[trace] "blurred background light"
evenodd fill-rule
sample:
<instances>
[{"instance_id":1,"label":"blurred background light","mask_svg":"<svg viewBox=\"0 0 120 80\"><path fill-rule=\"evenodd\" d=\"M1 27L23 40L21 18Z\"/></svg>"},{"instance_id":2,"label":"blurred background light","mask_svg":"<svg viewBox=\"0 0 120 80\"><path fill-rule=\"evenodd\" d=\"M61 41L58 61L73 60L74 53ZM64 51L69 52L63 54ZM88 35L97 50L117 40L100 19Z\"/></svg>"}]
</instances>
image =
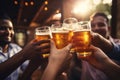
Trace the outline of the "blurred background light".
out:
<instances>
[{"instance_id":1,"label":"blurred background light","mask_svg":"<svg viewBox=\"0 0 120 80\"><path fill-rule=\"evenodd\" d=\"M101 3L101 0L93 0L93 2L96 6L97 5Z\"/></svg>"}]
</instances>

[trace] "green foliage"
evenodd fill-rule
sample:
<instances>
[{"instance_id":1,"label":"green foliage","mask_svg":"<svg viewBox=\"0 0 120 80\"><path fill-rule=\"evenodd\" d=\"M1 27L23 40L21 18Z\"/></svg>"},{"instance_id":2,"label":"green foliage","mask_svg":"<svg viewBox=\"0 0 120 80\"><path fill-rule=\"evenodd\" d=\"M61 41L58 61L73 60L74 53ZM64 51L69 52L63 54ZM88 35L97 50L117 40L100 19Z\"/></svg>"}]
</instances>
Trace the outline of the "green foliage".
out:
<instances>
[{"instance_id":1,"label":"green foliage","mask_svg":"<svg viewBox=\"0 0 120 80\"><path fill-rule=\"evenodd\" d=\"M96 6L96 10L94 11L103 12L107 14L111 14L111 6L108 4L104 4L100 3L100 4Z\"/></svg>"}]
</instances>

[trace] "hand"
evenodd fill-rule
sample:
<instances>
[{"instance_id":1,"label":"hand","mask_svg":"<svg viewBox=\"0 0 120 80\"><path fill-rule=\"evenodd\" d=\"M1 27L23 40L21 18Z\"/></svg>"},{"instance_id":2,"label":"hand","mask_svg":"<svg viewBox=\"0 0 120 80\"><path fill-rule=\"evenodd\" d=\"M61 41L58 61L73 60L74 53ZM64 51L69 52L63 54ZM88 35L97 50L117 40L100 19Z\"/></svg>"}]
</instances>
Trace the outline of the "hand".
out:
<instances>
[{"instance_id":1,"label":"hand","mask_svg":"<svg viewBox=\"0 0 120 80\"><path fill-rule=\"evenodd\" d=\"M31 59L37 55L38 56L39 56L44 53L49 53L50 51L50 40L41 40L39 41L33 40L29 43L28 43L22 51L23 55L24 58L25 56L25 59Z\"/></svg>"},{"instance_id":2,"label":"hand","mask_svg":"<svg viewBox=\"0 0 120 80\"><path fill-rule=\"evenodd\" d=\"M67 46L62 49L57 49L54 42L51 40L51 50L49 58L49 63L51 63L57 67L64 69L63 66L66 67L68 66L67 63L68 65L72 56L70 53L70 50L72 46L72 44L67 45Z\"/></svg>"},{"instance_id":3,"label":"hand","mask_svg":"<svg viewBox=\"0 0 120 80\"><path fill-rule=\"evenodd\" d=\"M110 59L109 58L102 50L96 47L91 45L90 47L92 54L92 55L86 58L83 59L85 60L98 69L100 69L100 70L104 68L103 66L106 65L107 61L108 63Z\"/></svg>"},{"instance_id":4,"label":"hand","mask_svg":"<svg viewBox=\"0 0 120 80\"><path fill-rule=\"evenodd\" d=\"M92 50L92 55L85 59L84 57L84 61L85 60L91 64L91 65L100 70L106 74L110 80L120 80L119 78L120 70L120 66L118 65L114 62L106 55L105 54L103 51L98 48L94 46L90 46L91 52Z\"/></svg>"},{"instance_id":5,"label":"hand","mask_svg":"<svg viewBox=\"0 0 120 80\"><path fill-rule=\"evenodd\" d=\"M41 79L42 80L56 80L56 79L60 73L62 73L64 69L64 65L66 68L66 64L68 67L68 64L70 61L72 55L71 55L69 51L71 50L69 49L73 46L70 44L65 47L61 49L57 49L54 42L51 40L51 47L49 59L48 64L45 70Z\"/></svg>"},{"instance_id":6,"label":"hand","mask_svg":"<svg viewBox=\"0 0 120 80\"><path fill-rule=\"evenodd\" d=\"M92 45L93 45L100 48L102 50L106 53L112 52L111 51L113 47L112 43L107 39L100 35L100 34L92 32L92 41L91 39L92 43L91 41Z\"/></svg>"}]
</instances>

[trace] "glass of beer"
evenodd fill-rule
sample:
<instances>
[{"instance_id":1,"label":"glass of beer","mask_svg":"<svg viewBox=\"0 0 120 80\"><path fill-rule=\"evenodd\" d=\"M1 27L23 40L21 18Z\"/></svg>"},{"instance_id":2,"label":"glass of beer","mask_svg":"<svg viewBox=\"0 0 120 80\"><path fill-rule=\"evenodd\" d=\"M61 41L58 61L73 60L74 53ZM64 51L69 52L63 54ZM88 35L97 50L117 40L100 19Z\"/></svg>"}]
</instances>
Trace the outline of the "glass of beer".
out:
<instances>
[{"instance_id":1,"label":"glass of beer","mask_svg":"<svg viewBox=\"0 0 120 80\"><path fill-rule=\"evenodd\" d=\"M69 30L73 30L77 25L78 24L78 20L76 18L72 17L68 18L65 18L63 21L63 26L69 29Z\"/></svg>"},{"instance_id":2,"label":"glass of beer","mask_svg":"<svg viewBox=\"0 0 120 80\"><path fill-rule=\"evenodd\" d=\"M50 38L52 37L51 34L50 26L43 26L41 27L37 27L35 30L35 38L37 41L42 40L52 39ZM46 53L42 54L42 56L43 58L48 57L49 54L47 53ZM44 45L43 43L42 45Z\"/></svg>"},{"instance_id":3,"label":"glass of beer","mask_svg":"<svg viewBox=\"0 0 120 80\"><path fill-rule=\"evenodd\" d=\"M62 22L61 24L52 24L51 28L52 34L52 36L57 48L60 49L66 46L70 43L72 39L73 33L72 31L68 31L70 30L64 27L63 26Z\"/></svg>"},{"instance_id":4,"label":"glass of beer","mask_svg":"<svg viewBox=\"0 0 120 80\"><path fill-rule=\"evenodd\" d=\"M70 31L73 36L74 34L73 32L74 30L78 25L78 20L77 19L73 17L68 17L70 18L65 18L63 21L63 27L69 29L69 31ZM71 48L70 52L73 53L75 52L74 48ZM71 40L72 40L72 39L71 38Z\"/></svg>"},{"instance_id":5,"label":"glass of beer","mask_svg":"<svg viewBox=\"0 0 120 80\"><path fill-rule=\"evenodd\" d=\"M85 58L91 55L91 53L89 49L89 47L91 43L91 29L90 25L88 21L80 21L82 22L78 22L78 25L74 31L73 42L73 46L75 50L77 53L78 58Z\"/></svg>"}]
</instances>

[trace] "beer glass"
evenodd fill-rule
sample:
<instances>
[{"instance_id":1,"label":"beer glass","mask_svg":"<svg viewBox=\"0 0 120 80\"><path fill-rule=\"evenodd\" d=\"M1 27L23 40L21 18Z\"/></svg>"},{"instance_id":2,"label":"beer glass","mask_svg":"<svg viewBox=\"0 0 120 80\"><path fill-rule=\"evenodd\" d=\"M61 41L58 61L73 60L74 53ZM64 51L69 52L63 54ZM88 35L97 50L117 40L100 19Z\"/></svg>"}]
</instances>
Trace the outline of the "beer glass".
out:
<instances>
[{"instance_id":1,"label":"beer glass","mask_svg":"<svg viewBox=\"0 0 120 80\"><path fill-rule=\"evenodd\" d=\"M66 46L71 42L72 36L73 35L72 32L67 29L68 28L63 27L63 26L62 22L61 24L52 24L51 28L52 34L53 39L57 48L60 49Z\"/></svg>"},{"instance_id":2,"label":"beer glass","mask_svg":"<svg viewBox=\"0 0 120 80\"><path fill-rule=\"evenodd\" d=\"M89 49L89 47L91 43L91 36L90 32L91 34L91 29L90 25L88 21L80 21L82 22L78 22L78 25L74 31L73 42L73 46L75 50L77 53L78 58L83 58L87 57L91 55L91 53Z\"/></svg>"},{"instance_id":3,"label":"beer glass","mask_svg":"<svg viewBox=\"0 0 120 80\"><path fill-rule=\"evenodd\" d=\"M70 18L65 18L63 21L63 27L67 28L67 30L68 28L70 32L74 35L73 30L74 32L74 30L78 25L78 20L77 19L73 17L68 17ZM70 52L73 53L75 52L74 48L71 48Z\"/></svg>"},{"instance_id":4,"label":"beer glass","mask_svg":"<svg viewBox=\"0 0 120 80\"><path fill-rule=\"evenodd\" d=\"M35 38L37 41L42 40L50 39L51 37L51 33L50 26L44 26L40 27L37 27L35 30ZM43 58L48 57L49 54L45 53L43 54L42 55ZM44 45L43 43L42 45Z\"/></svg>"},{"instance_id":5,"label":"beer glass","mask_svg":"<svg viewBox=\"0 0 120 80\"><path fill-rule=\"evenodd\" d=\"M75 18L71 17L69 18L65 18L63 21L63 27L65 27L69 29L69 30L73 30L77 25L78 24L78 20Z\"/></svg>"}]
</instances>

